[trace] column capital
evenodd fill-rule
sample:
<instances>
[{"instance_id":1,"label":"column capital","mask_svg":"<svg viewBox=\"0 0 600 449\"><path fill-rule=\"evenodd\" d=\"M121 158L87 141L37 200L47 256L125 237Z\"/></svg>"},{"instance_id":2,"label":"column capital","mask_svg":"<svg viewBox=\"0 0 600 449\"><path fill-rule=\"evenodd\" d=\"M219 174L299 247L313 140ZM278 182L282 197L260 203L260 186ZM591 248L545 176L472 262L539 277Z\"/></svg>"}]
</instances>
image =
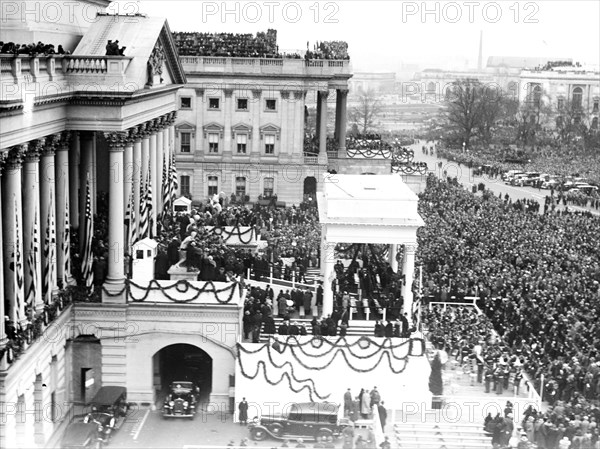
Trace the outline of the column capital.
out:
<instances>
[{"instance_id":1,"label":"column capital","mask_svg":"<svg viewBox=\"0 0 600 449\"><path fill-rule=\"evenodd\" d=\"M7 168L12 169L17 169L22 166L23 160L28 148L28 144L22 144L11 147L7 155L6 164Z\"/></svg>"},{"instance_id":2,"label":"column capital","mask_svg":"<svg viewBox=\"0 0 600 449\"><path fill-rule=\"evenodd\" d=\"M306 97L307 93L307 91L303 90L295 90L297 91L293 91L294 97L297 100L303 99Z\"/></svg>"},{"instance_id":3,"label":"column capital","mask_svg":"<svg viewBox=\"0 0 600 449\"><path fill-rule=\"evenodd\" d=\"M341 89L337 89L338 94L343 95L347 95L349 93L349 89L345 88Z\"/></svg>"},{"instance_id":4,"label":"column capital","mask_svg":"<svg viewBox=\"0 0 600 449\"><path fill-rule=\"evenodd\" d=\"M140 142L142 139L142 137L140 133L140 128L144 125L137 125L128 129L128 144L132 144L136 142Z\"/></svg>"},{"instance_id":5,"label":"column capital","mask_svg":"<svg viewBox=\"0 0 600 449\"><path fill-rule=\"evenodd\" d=\"M288 100L291 92L288 90L282 90L281 89L280 94L282 98L283 99Z\"/></svg>"},{"instance_id":6,"label":"column capital","mask_svg":"<svg viewBox=\"0 0 600 449\"><path fill-rule=\"evenodd\" d=\"M140 138L143 139L147 139L152 134L151 125L152 127L151 122L145 122L139 125L138 124L138 128L137 132Z\"/></svg>"},{"instance_id":7,"label":"column capital","mask_svg":"<svg viewBox=\"0 0 600 449\"><path fill-rule=\"evenodd\" d=\"M262 90L260 89L253 89L251 90L253 97L253 99L260 99L262 94Z\"/></svg>"},{"instance_id":8,"label":"column capital","mask_svg":"<svg viewBox=\"0 0 600 449\"><path fill-rule=\"evenodd\" d=\"M327 99L329 95L329 90L318 90L317 92L320 94L321 100L322 101Z\"/></svg>"},{"instance_id":9,"label":"column capital","mask_svg":"<svg viewBox=\"0 0 600 449\"><path fill-rule=\"evenodd\" d=\"M24 158L25 162L39 162L39 159L46 142L46 138L40 138L29 142L28 148L25 154L24 153Z\"/></svg>"},{"instance_id":10,"label":"column capital","mask_svg":"<svg viewBox=\"0 0 600 449\"><path fill-rule=\"evenodd\" d=\"M177 113L176 111L172 111L164 116L165 117L164 124L165 127L169 127L173 125L174 124L176 119Z\"/></svg>"},{"instance_id":11,"label":"column capital","mask_svg":"<svg viewBox=\"0 0 600 449\"><path fill-rule=\"evenodd\" d=\"M76 131L71 131L67 130L60 133L60 140L55 148L57 152L58 151L65 151L69 150L70 145L71 141L77 133Z\"/></svg>"},{"instance_id":12,"label":"column capital","mask_svg":"<svg viewBox=\"0 0 600 449\"><path fill-rule=\"evenodd\" d=\"M109 146L109 151L123 151L125 146L127 143L130 134L126 131L118 131L116 132L104 132L104 136Z\"/></svg>"},{"instance_id":13,"label":"column capital","mask_svg":"<svg viewBox=\"0 0 600 449\"><path fill-rule=\"evenodd\" d=\"M410 254L414 255L416 252L418 248L418 244L416 243L408 243L404 245L404 249L406 254Z\"/></svg>"},{"instance_id":14,"label":"column capital","mask_svg":"<svg viewBox=\"0 0 600 449\"><path fill-rule=\"evenodd\" d=\"M61 139L61 133L57 133L49 136L46 138L46 142L44 146L41 151L42 156L53 156L57 147L59 146Z\"/></svg>"},{"instance_id":15,"label":"column capital","mask_svg":"<svg viewBox=\"0 0 600 449\"><path fill-rule=\"evenodd\" d=\"M0 174L1 174L4 168L5 162L7 160L9 151L8 150L6 151L0 151Z\"/></svg>"},{"instance_id":16,"label":"column capital","mask_svg":"<svg viewBox=\"0 0 600 449\"><path fill-rule=\"evenodd\" d=\"M231 98L233 94L233 89L231 88L227 88L223 89L226 98Z\"/></svg>"}]
</instances>

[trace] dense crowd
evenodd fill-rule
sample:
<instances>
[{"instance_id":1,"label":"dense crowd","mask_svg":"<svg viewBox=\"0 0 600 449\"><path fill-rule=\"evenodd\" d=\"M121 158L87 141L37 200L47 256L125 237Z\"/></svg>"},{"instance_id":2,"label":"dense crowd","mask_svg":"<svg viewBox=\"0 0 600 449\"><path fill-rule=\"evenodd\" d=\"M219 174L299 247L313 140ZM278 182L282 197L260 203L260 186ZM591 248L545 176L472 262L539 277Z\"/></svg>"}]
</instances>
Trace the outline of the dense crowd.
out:
<instances>
[{"instance_id":1,"label":"dense crowd","mask_svg":"<svg viewBox=\"0 0 600 449\"><path fill-rule=\"evenodd\" d=\"M429 177L426 190L420 196L419 210L427 225L419 231L419 247L418 258L424 267L425 286L432 292L447 286L456 294L475 293L481 299L485 313L505 344L509 360L520 353L523 360L522 366L536 383L536 388L543 387L543 397L553 406L561 403L566 417L585 416L600 418L600 333L597 325L600 309L600 244L597 233L600 228L600 219L588 213L552 212L540 214L518 206L507 198L498 198L486 191L481 197L470 194L454 181L446 182ZM545 379L544 385L539 385L542 374Z\"/></svg>"},{"instance_id":2,"label":"dense crowd","mask_svg":"<svg viewBox=\"0 0 600 449\"><path fill-rule=\"evenodd\" d=\"M266 32L257 32L256 36L252 34L181 32L172 33L180 56L188 56L229 57L250 58L278 58L301 59L302 55L298 52L288 53L280 53L277 43L277 30L270 29ZM307 42L307 49L304 55L304 59L349 59L347 43L339 41L331 41L329 42L318 42L313 46L313 50L309 50L309 42Z\"/></svg>"},{"instance_id":3,"label":"dense crowd","mask_svg":"<svg viewBox=\"0 0 600 449\"><path fill-rule=\"evenodd\" d=\"M27 44L25 43L21 44L10 42L5 43L0 40L0 54L7 54L20 55L18 54L28 55L34 57L42 55L63 54L69 54L69 52L63 49L62 45L58 45L57 49L53 44L45 44L41 42Z\"/></svg>"}]
</instances>

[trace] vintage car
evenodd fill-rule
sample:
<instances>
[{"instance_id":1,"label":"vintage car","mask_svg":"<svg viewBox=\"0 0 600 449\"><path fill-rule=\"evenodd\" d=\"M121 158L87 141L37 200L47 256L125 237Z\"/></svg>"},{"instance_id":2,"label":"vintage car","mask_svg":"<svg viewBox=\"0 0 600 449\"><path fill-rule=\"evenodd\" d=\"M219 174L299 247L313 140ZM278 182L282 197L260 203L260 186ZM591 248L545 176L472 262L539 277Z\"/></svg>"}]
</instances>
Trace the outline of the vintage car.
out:
<instances>
[{"instance_id":1,"label":"vintage car","mask_svg":"<svg viewBox=\"0 0 600 449\"><path fill-rule=\"evenodd\" d=\"M113 433L120 428L125 420L129 406L127 402L127 393L125 387L115 386L105 386L100 388L90 403L90 411L84 418L83 423L92 423L96 425L98 430L98 436L104 443L108 443Z\"/></svg>"},{"instance_id":2,"label":"vintage car","mask_svg":"<svg viewBox=\"0 0 600 449\"><path fill-rule=\"evenodd\" d=\"M199 389L193 382L187 381L176 381L171 383L170 390L164 401L163 410L163 418L189 418L193 419L196 413L197 401L198 401Z\"/></svg>"},{"instance_id":3,"label":"vintage car","mask_svg":"<svg viewBox=\"0 0 600 449\"><path fill-rule=\"evenodd\" d=\"M98 427L91 423L76 422L69 424L62 438L60 446L63 449L95 449L101 447L101 441L98 436Z\"/></svg>"},{"instance_id":4,"label":"vintage car","mask_svg":"<svg viewBox=\"0 0 600 449\"><path fill-rule=\"evenodd\" d=\"M339 404L327 402L317 403L294 403L283 413L279 415L265 415L249 425L250 437L256 441L261 441L269 436L279 439L313 439L319 441L324 437L338 438L350 423L347 419L338 419Z\"/></svg>"}]
</instances>

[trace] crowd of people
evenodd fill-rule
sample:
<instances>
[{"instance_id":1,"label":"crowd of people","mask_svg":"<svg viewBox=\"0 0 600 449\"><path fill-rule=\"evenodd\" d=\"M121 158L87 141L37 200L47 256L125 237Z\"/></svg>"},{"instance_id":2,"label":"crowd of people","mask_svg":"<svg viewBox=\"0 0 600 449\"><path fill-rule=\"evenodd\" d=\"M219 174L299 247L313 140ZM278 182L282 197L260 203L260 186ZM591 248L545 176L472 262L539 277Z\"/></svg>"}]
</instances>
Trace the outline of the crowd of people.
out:
<instances>
[{"instance_id":1,"label":"crowd of people","mask_svg":"<svg viewBox=\"0 0 600 449\"><path fill-rule=\"evenodd\" d=\"M173 35L179 56L235 57L244 58L273 58L302 59L303 55L299 52L281 53L277 44L277 30L270 29L265 32L258 32L254 35L250 33L243 34L233 33L174 32ZM313 50L309 50L309 42L307 42L307 48L304 54L304 59L324 59L345 60L349 59L347 42L339 41L316 42L313 46Z\"/></svg>"},{"instance_id":2,"label":"crowd of people","mask_svg":"<svg viewBox=\"0 0 600 449\"><path fill-rule=\"evenodd\" d=\"M45 44L40 41L28 44L26 43L20 44L12 42L6 42L0 41L0 54L27 55L31 57L35 57L43 55L45 56L54 54L58 54L62 55L66 54L70 54L67 50L66 52L60 44L56 49L54 44Z\"/></svg>"},{"instance_id":3,"label":"crowd of people","mask_svg":"<svg viewBox=\"0 0 600 449\"><path fill-rule=\"evenodd\" d=\"M509 362L518 363L531 377L537 390L543 389L543 396L554 408L560 401L565 416L571 419L576 415L600 418L600 334L597 323L600 310L600 243L597 237L600 219L589 213L557 212L533 213L512 203L509 198L499 198L486 191L482 196L475 196L464 190L455 180L441 181L431 176L427 182L427 188L420 195L419 210L427 225L418 232L419 241L418 262L423 264L425 288L435 292L447 287L455 294L473 293L480 298L484 312L499 335ZM543 375L545 382L539 385Z\"/></svg>"}]
</instances>

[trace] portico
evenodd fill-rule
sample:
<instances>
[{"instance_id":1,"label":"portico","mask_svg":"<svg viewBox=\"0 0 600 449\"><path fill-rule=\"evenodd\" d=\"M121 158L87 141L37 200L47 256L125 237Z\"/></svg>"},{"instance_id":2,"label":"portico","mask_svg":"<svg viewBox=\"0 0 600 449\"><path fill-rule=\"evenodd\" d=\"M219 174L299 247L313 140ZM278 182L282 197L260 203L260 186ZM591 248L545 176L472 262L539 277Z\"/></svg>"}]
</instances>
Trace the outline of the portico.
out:
<instances>
[{"instance_id":1,"label":"portico","mask_svg":"<svg viewBox=\"0 0 600 449\"><path fill-rule=\"evenodd\" d=\"M332 284L335 279L334 264L336 263L335 246L340 243L390 244L390 261L395 262L398 245L404 245L404 255L401 269L406 279L401 290L404 301L404 312L409 314L409 320L413 310L413 297L412 286L414 274L415 254L417 246L417 229L425 224L417 211L418 198L402 180L398 175L379 175L375 176L353 175L324 175L323 192L317 194L319 210L319 219L322 226L321 261L321 273L324 279L323 292L323 315L332 314L334 302ZM393 269L397 268L397 263L391 263Z\"/></svg>"}]
</instances>

